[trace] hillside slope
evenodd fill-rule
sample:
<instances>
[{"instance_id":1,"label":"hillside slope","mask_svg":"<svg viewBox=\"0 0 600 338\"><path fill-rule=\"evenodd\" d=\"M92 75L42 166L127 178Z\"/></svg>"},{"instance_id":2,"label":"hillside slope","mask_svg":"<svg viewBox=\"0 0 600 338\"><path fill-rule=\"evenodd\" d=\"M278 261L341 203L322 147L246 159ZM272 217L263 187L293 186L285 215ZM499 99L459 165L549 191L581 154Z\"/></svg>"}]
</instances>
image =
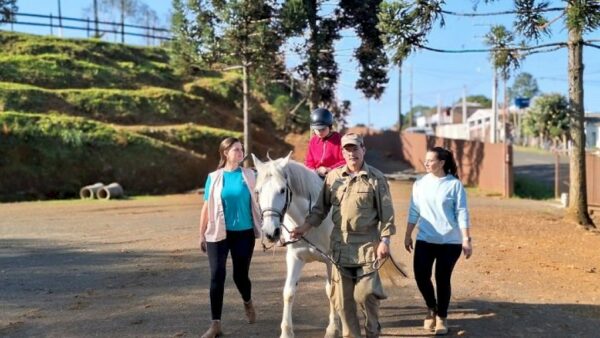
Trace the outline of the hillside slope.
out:
<instances>
[{"instance_id":1,"label":"hillside slope","mask_svg":"<svg viewBox=\"0 0 600 338\"><path fill-rule=\"evenodd\" d=\"M106 182L119 181L129 194L165 193L180 192L200 187L206 175L216 165L218 143L226 136L240 137L243 129L241 107L241 76L235 72L203 71L201 76L183 79L174 74L166 49L133 47L91 40L64 39L12 33L0 31L0 156L0 200L15 200L75 197L81 186L98 181ZM254 92L251 102L251 131L252 151L263 156L268 151L277 155L286 153L291 147L283 141L283 134L277 131L278 120L286 110L277 106L277 102L295 100L278 85L272 85L267 93Z\"/></svg>"}]
</instances>

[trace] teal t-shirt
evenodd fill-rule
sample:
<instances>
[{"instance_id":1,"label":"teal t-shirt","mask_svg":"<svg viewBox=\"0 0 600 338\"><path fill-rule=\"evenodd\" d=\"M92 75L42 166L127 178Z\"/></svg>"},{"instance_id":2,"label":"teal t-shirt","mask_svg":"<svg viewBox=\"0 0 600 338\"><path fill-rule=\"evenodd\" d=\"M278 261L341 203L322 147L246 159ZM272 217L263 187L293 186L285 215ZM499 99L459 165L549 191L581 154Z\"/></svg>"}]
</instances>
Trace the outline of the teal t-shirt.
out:
<instances>
[{"instance_id":1,"label":"teal t-shirt","mask_svg":"<svg viewBox=\"0 0 600 338\"><path fill-rule=\"evenodd\" d=\"M221 198L224 209L224 213L226 226L226 230L231 231L239 231L253 229L253 222L251 208L251 198L249 190L246 183L243 178L241 168L231 171L223 171L223 186ZM205 184L204 201L208 200L211 186L211 178L209 175Z\"/></svg>"}]
</instances>

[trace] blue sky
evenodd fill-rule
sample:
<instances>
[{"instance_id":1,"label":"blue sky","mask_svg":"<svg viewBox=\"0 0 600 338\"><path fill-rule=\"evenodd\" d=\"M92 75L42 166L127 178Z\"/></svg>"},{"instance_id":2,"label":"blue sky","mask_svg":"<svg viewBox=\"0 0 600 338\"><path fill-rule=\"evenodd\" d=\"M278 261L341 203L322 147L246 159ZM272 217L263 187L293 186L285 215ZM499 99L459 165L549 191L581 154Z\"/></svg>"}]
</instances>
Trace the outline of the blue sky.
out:
<instances>
[{"instance_id":1,"label":"blue sky","mask_svg":"<svg viewBox=\"0 0 600 338\"><path fill-rule=\"evenodd\" d=\"M443 54L426 51L417 51L406 60L402 80L403 90L402 101L403 113L409 109L409 69L412 68L413 78L413 105L421 104L431 106L437 105L438 97L443 104L450 104L462 96L463 86L466 86L468 95L481 94L491 97L492 79L492 71L487 54ZM349 121L351 125L358 123L366 124L369 119L374 127L381 128L390 127L397 121L398 111L398 67L391 66L389 70L389 83L385 93L380 100L369 102L353 87L358 75L358 68L352 57L352 48L359 45L354 32L351 30L343 32L343 37L337 44L337 58L341 72L340 83L337 88L338 98L352 101L352 111ZM446 16L446 26L442 28L436 27L430 35L428 45L432 47L447 49L476 48L484 48L483 37L489 30L491 24L503 24L510 28L514 17L507 15L499 17L483 17L475 18ZM549 53L532 55L523 61L520 70L533 74L542 92L556 92L568 95L567 76L567 53L565 49ZM586 46L584 53L584 87L586 111L600 112L600 50ZM20 12L57 15L57 1L47 0L18 0ZM62 0L62 16L84 17L83 8L90 6L92 0ZM147 0L143 1L156 11L165 23L170 9L170 0ZM559 20L551 26L553 35L549 38L545 38L543 42L558 41L566 41L567 35L563 21ZM451 0L446 9L459 12L472 12L472 1L464 0ZM511 9L512 1L498 1L489 6L480 1L479 12ZM15 26L16 30L49 35L49 28L20 26ZM321 10L324 15L331 11L336 0L324 2ZM290 67L298 63L298 57L288 51L287 62ZM63 35L71 37L85 36L85 32L65 31ZM600 39L600 30L586 35L586 39ZM554 5L562 6L562 1L552 1ZM142 41L129 39L130 42L142 44ZM551 13L547 16L552 19L556 13ZM8 25L3 25L2 29L9 29Z\"/></svg>"}]
</instances>

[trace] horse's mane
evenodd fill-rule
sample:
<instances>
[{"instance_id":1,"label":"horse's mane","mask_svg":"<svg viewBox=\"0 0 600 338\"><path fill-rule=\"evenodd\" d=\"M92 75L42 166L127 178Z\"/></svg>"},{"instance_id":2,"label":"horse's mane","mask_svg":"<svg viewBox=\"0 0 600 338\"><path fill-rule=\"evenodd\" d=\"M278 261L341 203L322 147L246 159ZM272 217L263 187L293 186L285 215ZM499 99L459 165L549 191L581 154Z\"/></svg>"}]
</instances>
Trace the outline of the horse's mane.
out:
<instances>
[{"instance_id":1,"label":"horse's mane","mask_svg":"<svg viewBox=\"0 0 600 338\"><path fill-rule=\"evenodd\" d=\"M323 182L315 172L309 169L302 164L292 160L290 160L285 168L291 188L295 194L310 198L314 203L317 200L323 185Z\"/></svg>"},{"instance_id":2,"label":"horse's mane","mask_svg":"<svg viewBox=\"0 0 600 338\"><path fill-rule=\"evenodd\" d=\"M258 176L256 186L260 187L269 176L279 177L280 179L284 179L284 174L287 176L290 187L294 194L308 198L314 202L318 197L323 184L323 182L315 172L307 168L302 164L290 159L285 167L283 172L279 166L275 165L276 160L274 161L265 162L265 167L268 170L263 174Z\"/></svg>"}]
</instances>

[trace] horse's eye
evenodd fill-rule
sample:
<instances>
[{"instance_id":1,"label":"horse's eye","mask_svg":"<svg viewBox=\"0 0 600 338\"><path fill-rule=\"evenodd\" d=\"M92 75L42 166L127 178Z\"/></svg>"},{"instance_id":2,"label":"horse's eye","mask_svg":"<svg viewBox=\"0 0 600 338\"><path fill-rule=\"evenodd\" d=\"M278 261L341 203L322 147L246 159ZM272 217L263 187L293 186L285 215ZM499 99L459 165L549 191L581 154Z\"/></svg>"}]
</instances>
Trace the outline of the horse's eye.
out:
<instances>
[{"instance_id":1,"label":"horse's eye","mask_svg":"<svg viewBox=\"0 0 600 338\"><path fill-rule=\"evenodd\" d=\"M282 194L286 191L284 190L286 189L282 188L279 193Z\"/></svg>"}]
</instances>

